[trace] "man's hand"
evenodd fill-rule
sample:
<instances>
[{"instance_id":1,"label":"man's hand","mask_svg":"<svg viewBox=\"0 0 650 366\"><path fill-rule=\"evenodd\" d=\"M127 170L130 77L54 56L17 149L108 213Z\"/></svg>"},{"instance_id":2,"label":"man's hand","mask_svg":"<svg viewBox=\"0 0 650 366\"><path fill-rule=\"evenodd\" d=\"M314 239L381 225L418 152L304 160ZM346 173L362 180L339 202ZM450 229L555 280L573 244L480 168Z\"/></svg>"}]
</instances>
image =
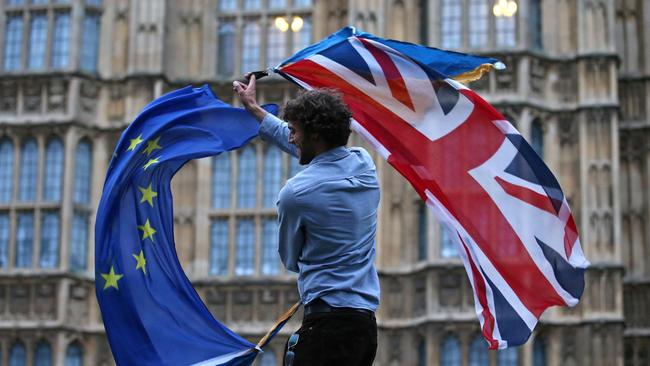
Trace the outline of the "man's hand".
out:
<instances>
[{"instance_id":1,"label":"man's hand","mask_svg":"<svg viewBox=\"0 0 650 366\"><path fill-rule=\"evenodd\" d=\"M251 73L248 73L244 76L250 81L247 85L242 83L238 81L233 81L233 89L238 95L244 107L250 112L261 122L268 112L261 108L258 103L256 97L256 79L255 75Z\"/></svg>"}]
</instances>

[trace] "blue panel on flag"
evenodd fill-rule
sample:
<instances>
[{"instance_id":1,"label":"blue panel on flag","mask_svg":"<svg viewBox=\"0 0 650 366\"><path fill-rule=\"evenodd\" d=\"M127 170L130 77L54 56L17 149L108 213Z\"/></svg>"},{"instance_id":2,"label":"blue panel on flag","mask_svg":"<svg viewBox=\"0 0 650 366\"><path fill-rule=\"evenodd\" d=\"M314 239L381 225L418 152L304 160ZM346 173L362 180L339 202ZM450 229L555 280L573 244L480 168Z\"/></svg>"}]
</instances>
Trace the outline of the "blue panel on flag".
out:
<instances>
[{"instance_id":1,"label":"blue panel on flag","mask_svg":"<svg viewBox=\"0 0 650 366\"><path fill-rule=\"evenodd\" d=\"M585 269L581 268L575 268L565 261L563 257L539 239L535 238L553 269L556 278L562 287L575 298L580 298L584 290L584 275Z\"/></svg>"},{"instance_id":2,"label":"blue panel on flag","mask_svg":"<svg viewBox=\"0 0 650 366\"><path fill-rule=\"evenodd\" d=\"M504 297L498 289L487 276L483 273L484 278L486 279L492 292L496 314L496 318L498 319L497 325L502 339L508 341L508 347L521 345L530 337L531 331L526 324L520 317L510 304Z\"/></svg>"},{"instance_id":3,"label":"blue panel on flag","mask_svg":"<svg viewBox=\"0 0 650 366\"><path fill-rule=\"evenodd\" d=\"M345 66L373 84L376 84L368 65L353 46L347 40L321 52L322 55L331 59L332 60Z\"/></svg>"}]
</instances>

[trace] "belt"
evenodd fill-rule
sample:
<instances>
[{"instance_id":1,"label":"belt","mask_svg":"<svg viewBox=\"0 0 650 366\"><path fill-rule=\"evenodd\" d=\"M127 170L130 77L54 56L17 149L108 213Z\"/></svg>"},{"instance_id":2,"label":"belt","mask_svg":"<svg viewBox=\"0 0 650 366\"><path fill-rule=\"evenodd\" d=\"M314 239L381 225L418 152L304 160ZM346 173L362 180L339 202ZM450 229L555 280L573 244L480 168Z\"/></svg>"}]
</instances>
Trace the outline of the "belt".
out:
<instances>
[{"instance_id":1,"label":"belt","mask_svg":"<svg viewBox=\"0 0 650 366\"><path fill-rule=\"evenodd\" d=\"M371 316L374 316L374 312L370 310L358 308L344 307L333 307L328 304L324 301L320 299L316 299L307 304L304 307L304 316L316 313L322 313L345 312L356 312L364 314Z\"/></svg>"}]
</instances>

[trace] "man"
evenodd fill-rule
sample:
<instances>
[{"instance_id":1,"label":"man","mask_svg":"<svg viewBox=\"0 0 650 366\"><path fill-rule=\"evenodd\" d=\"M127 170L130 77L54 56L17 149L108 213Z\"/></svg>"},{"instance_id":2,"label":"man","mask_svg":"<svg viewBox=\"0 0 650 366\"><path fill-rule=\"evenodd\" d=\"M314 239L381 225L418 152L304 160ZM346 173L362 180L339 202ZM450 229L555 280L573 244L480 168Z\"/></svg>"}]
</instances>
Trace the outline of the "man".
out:
<instances>
[{"instance_id":1,"label":"man","mask_svg":"<svg viewBox=\"0 0 650 366\"><path fill-rule=\"evenodd\" d=\"M256 76L248 74L248 86L235 80L233 87L245 108L261 122L259 135L295 157L306 167L287 182L280 192L277 204L279 216L279 252L281 260L287 269L298 273L298 287L304 308L303 326L289 339L285 358L295 366L334 365L372 365L377 346L377 331L374 313L379 304L379 282L374 264L377 208L380 196L375 167L370 155L363 148L345 148L350 132L351 113L339 95L331 91L317 90L304 92L286 104L283 115L285 122L263 110L256 101Z\"/></svg>"}]
</instances>

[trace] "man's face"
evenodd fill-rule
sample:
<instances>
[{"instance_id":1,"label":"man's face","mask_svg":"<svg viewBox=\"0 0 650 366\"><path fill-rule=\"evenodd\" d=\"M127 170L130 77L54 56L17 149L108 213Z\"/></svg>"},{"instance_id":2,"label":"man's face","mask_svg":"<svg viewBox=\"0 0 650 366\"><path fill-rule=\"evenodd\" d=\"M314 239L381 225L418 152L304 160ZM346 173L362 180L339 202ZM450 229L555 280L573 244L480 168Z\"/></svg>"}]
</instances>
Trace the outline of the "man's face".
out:
<instances>
[{"instance_id":1,"label":"man's face","mask_svg":"<svg viewBox=\"0 0 650 366\"><path fill-rule=\"evenodd\" d=\"M310 164L309 163L315 156L313 145L312 141L306 136L302 127L299 123L288 121L289 134L288 141L291 144L295 145L298 151L299 162L302 165Z\"/></svg>"}]
</instances>

